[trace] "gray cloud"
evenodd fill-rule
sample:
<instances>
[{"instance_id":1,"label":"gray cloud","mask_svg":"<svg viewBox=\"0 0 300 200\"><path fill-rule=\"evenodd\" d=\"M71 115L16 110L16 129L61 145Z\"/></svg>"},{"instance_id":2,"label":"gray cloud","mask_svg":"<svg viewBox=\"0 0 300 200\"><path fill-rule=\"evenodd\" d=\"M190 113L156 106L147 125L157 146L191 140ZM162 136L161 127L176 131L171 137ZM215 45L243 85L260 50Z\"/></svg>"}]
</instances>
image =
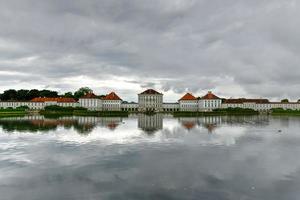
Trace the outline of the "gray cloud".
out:
<instances>
[{"instance_id":1,"label":"gray cloud","mask_svg":"<svg viewBox=\"0 0 300 200\"><path fill-rule=\"evenodd\" d=\"M229 0L225 2L217 0L181 0L151 1L129 0L119 1L115 0L87 1L82 0L62 1L10 0L0 0L0 72L27 73L26 77L22 76L1 75L0 89L28 87L53 88L61 91L74 90L81 85L88 85L101 94L107 89L115 90L124 95L124 99L129 98L147 87L154 87L160 90L172 92L179 95L187 90L199 95L208 90L214 90L225 96L257 96L277 98L287 97L295 99L299 98L298 89L300 85L299 55L300 47L299 32L299 2L292 0L287 1L273 0L264 1L258 0L246 1ZM234 84L239 90L233 89Z\"/></svg>"}]
</instances>

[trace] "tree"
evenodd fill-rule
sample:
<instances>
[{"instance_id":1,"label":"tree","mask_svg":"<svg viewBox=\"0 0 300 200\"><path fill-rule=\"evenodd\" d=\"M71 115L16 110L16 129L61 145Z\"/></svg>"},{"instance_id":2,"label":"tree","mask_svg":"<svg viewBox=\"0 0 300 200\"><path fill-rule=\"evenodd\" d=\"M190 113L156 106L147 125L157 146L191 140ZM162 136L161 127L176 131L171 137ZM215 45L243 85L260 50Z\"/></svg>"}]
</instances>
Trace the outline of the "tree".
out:
<instances>
[{"instance_id":1,"label":"tree","mask_svg":"<svg viewBox=\"0 0 300 200\"><path fill-rule=\"evenodd\" d=\"M33 89L29 91L27 95L26 100L30 100L37 97L40 97L40 93L39 90L35 89Z\"/></svg>"},{"instance_id":2,"label":"tree","mask_svg":"<svg viewBox=\"0 0 300 200\"><path fill-rule=\"evenodd\" d=\"M281 103L288 103L290 101L287 99L283 99L282 98Z\"/></svg>"},{"instance_id":3,"label":"tree","mask_svg":"<svg viewBox=\"0 0 300 200\"><path fill-rule=\"evenodd\" d=\"M18 90L17 93L17 99L15 100L24 101L22 100L27 100L27 97L29 90L20 89L22 90Z\"/></svg>"},{"instance_id":4,"label":"tree","mask_svg":"<svg viewBox=\"0 0 300 200\"><path fill-rule=\"evenodd\" d=\"M300 99L299 98L298 103L300 103Z\"/></svg>"},{"instance_id":5,"label":"tree","mask_svg":"<svg viewBox=\"0 0 300 200\"><path fill-rule=\"evenodd\" d=\"M54 91L46 90L41 90L39 95L42 97L58 97L58 92Z\"/></svg>"},{"instance_id":6,"label":"tree","mask_svg":"<svg viewBox=\"0 0 300 200\"><path fill-rule=\"evenodd\" d=\"M1 96L1 100L5 101L10 100L16 100L17 98L17 91L13 89L8 90L4 91L2 95Z\"/></svg>"},{"instance_id":7,"label":"tree","mask_svg":"<svg viewBox=\"0 0 300 200\"><path fill-rule=\"evenodd\" d=\"M74 97L72 92L66 92L63 96L63 97L70 98L74 98Z\"/></svg>"},{"instance_id":8,"label":"tree","mask_svg":"<svg viewBox=\"0 0 300 200\"><path fill-rule=\"evenodd\" d=\"M79 98L87 94L87 93L91 93L94 91L88 87L83 87L79 88L74 94L74 97L77 98Z\"/></svg>"}]
</instances>

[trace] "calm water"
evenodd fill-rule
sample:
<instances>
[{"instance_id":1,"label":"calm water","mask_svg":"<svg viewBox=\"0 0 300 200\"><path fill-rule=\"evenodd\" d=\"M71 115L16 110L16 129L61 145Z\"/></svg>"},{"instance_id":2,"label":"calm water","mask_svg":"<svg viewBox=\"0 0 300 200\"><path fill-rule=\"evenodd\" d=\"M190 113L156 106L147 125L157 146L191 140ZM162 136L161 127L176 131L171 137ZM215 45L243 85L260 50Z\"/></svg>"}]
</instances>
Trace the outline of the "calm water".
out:
<instances>
[{"instance_id":1,"label":"calm water","mask_svg":"<svg viewBox=\"0 0 300 200\"><path fill-rule=\"evenodd\" d=\"M243 200L282 200L296 200L300 198L300 118L290 117L270 117L266 116L238 117L174 118L162 115L146 116L141 115L128 118L64 117L57 119L46 119L40 116L17 118L0 118L0 200L20 199L24 200L81 199L123 199L144 200L168 199Z\"/></svg>"}]
</instances>

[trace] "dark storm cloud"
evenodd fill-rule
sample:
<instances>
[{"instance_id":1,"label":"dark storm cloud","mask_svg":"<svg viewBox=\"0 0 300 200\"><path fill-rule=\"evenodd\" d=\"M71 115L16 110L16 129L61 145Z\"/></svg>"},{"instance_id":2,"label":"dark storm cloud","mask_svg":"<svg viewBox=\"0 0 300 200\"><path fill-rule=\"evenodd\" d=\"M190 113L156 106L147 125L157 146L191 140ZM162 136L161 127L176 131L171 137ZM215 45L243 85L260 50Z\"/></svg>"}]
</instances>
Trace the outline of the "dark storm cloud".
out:
<instances>
[{"instance_id":1,"label":"dark storm cloud","mask_svg":"<svg viewBox=\"0 0 300 200\"><path fill-rule=\"evenodd\" d=\"M154 87L163 91L171 91L178 93L189 91L201 93L205 90L215 90L226 96L236 96L241 95L275 97L287 96L295 99L299 97L298 90L300 85L299 54L300 49L299 2L292 0L285 1L277 0L262 1L262 0L245 1L230 0L226 1L214 0L168 0L164 1L116 0L86 1L82 0L52 1L22 0L0 0L0 72L8 72L27 73L26 78L17 76L13 79L9 75L0 80L2 90L14 87L22 87L25 82L28 87L43 87L56 88L62 91L72 90L89 80L88 85L97 90L105 88L115 89L121 93L129 91L128 96L133 95L145 87ZM125 86L118 89L117 85L107 85L113 81ZM240 90L233 89L232 84ZM12 80L9 85L7 79Z\"/></svg>"}]
</instances>

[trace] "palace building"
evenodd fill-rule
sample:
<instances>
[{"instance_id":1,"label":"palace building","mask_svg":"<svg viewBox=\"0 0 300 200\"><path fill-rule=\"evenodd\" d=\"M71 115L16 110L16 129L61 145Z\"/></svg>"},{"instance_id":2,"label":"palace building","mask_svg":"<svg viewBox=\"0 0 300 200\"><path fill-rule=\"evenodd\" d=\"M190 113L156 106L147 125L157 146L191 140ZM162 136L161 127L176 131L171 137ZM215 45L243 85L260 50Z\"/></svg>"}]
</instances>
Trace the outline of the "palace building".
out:
<instances>
[{"instance_id":1,"label":"palace building","mask_svg":"<svg viewBox=\"0 0 300 200\"><path fill-rule=\"evenodd\" d=\"M109 94L102 98L103 104L103 110L106 111L121 111L121 109L122 99L114 92L113 92L109 93Z\"/></svg>"},{"instance_id":2,"label":"palace building","mask_svg":"<svg viewBox=\"0 0 300 200\"><path fill-rule=\"evenodd\" d=\"M217 96L210 91L206 94L206 95L199 99L199 111L213 111L214 109L221 108L222 100Z\"/></svg>"},{"instance_id":3,"label":"palace building","mask_svg":"<svg viewBox=\"0 0 300 200\"><path fill-rule=\"evenodd\" d=\"M101 99L97 97L94 93L87 93L87 94L80 98L79 101L79 105L82 107L88 108L90 110L94 110L94 111L98 110L102 110L102 106L103 104Z\"/></svg>"},{"instance_id":4,"label":"palace building","mask_svg":"<svg viewBox=\"0 0 300 200\"><path fill-rule=\"evenodd\" d=\"M200 101L194 96L190 93L186 93L180 100L179 98L179 105L180 111L192 111L194 112L198 111L198 103L199 105L198 101Z\"/></svg>"},{"instance_id":5,"label":"palace building","mask_svg":"<svg viewBox=\"0 0 300 200\"><path fill-rule=\"evenodd\" d=\"M138 109L140 112L144 112L149 111L159 112L163 111L163 94L156 91L152 89L148 89L138 95Z\"/></svg>"},{"instance_id":6,"label":"palace building","mask_svg":"<svg viewBox=\"0 0 300 200\"><path fill-rule=\"evenodd\" d=\"M147 89L138 95L138 102L132 102L130 103L122 100L114 91L106 95L98 96L93 93L88 93L77 100L73 98L63 98L65 97L51 98L41 97L35 98L30 101L0 101L0 108L17 108L22 106L26 106L33 110L41 110L48 106L55 105L63 107L82 107L92 111L117 111L140 112L175 112L179 111L188 112L210 112L216 109L237 108L251 109L262 112L266 112L276 108L295 110L300 110L300 102L289 102L285 103L281 102L271 102L267 99L248 99L244 98L232 99L223 99L217 96L210 91L203 96L198 97L193 95L192 93L186 93L176 102L171 102L169 103L163 102L163 94L153 89Z\"/></svg>"}]
</instances>

